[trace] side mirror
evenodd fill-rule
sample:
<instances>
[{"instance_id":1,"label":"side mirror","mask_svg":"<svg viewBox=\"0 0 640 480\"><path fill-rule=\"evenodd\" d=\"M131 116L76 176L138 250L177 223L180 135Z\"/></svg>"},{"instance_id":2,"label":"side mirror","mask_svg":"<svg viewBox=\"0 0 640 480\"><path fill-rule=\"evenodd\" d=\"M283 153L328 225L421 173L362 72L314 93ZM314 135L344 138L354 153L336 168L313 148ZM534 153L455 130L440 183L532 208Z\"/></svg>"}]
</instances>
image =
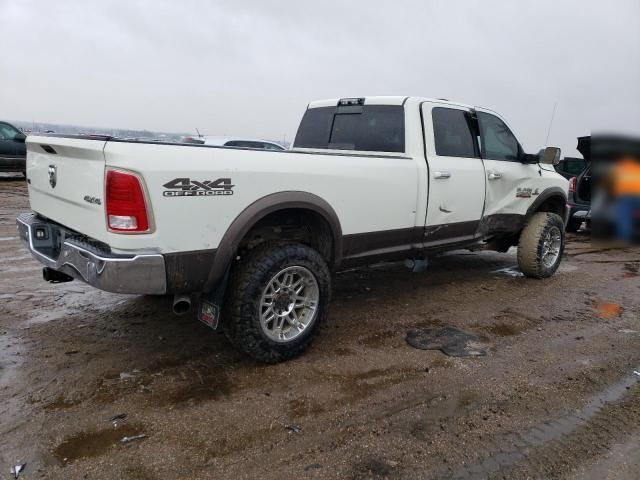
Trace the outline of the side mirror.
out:
<instances>
[{"instance_id":1,"label":"side mirror","mask_svg":"<svg viewBox=\"0 0 640 480\"><path fill-rule=\"evenodd\" d=\"M18 132L20 133L16 133L13 139L13 140L17 142L24 143L26 139L26 135L23 135L25 134Z\"/></svg>"},{"instance_id":2,"label":"side mirror","mask_svg":"<svg viewBox=\"0 0 640 480\"><path fill-rule=\"evenodd\" d=\"M546 147L542 153L540 157L539 163L553 165L558 165L560 161L561 149L556 147Z\"/></svg>"}]
</instances>

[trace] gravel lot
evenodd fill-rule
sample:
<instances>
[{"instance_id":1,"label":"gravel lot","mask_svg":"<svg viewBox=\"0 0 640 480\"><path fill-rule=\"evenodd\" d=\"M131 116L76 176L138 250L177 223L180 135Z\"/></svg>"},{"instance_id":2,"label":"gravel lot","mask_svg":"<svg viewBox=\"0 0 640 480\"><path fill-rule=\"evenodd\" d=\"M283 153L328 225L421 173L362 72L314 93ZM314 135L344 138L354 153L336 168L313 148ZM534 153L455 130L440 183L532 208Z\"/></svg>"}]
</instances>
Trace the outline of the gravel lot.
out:
<instances>
[{"instance_id":1,"label":"gravel lot","mask_svg":"<svg viewBox=\"0 0 640 480\"><path fill-rule=\"evenodd\" d=\"M170 299L107 294L77 282L55 285L42 282L40 265L28 255L16 236L15 216L29 208L24 179L3 176L0 187L0 478L9 478L10 465L27 462L22 478L96 479L291 478L602 478L640 479L640 377L632 372L640 368L640 249L597 249L585 234L571 235L559 274L539 282L514 275L515 253L457 252L437 258L425 273L413 273L398 263L336 275L330 320L309 352L295 361L263 367L233 350L222 335L211 332L190 316L176 317L170 313ZM403 340L408 329L450 325L479 336L488 346L485 357L459 358L412 348ZM147 435L123 444L121 438Z\"/></svg>"}]
</instances>

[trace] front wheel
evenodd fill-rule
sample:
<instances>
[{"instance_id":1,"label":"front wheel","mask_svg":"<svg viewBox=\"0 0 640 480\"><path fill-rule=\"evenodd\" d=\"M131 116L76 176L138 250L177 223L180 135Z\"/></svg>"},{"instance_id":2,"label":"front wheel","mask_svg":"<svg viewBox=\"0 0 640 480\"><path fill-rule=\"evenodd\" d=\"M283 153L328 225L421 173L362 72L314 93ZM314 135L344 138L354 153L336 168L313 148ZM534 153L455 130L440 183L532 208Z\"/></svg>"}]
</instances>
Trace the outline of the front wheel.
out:
<instances>
[{"instance_id":1,"label":"front wheel","mask_svg":"<svg viewBox=\"0 0 640 480\"><path fill-rule=\"evenodd\" d=\"M564 224L562 218L557 214L546 212L540 212L535 214L529 219L520 236L517 255L519 266L524 275L534 278L546 278L552 276L559 266L564 249L565 241Z\"/></svg>"},{"instance_id":2,"label":"front wheel","mask_svg":"<svg viewBox=\"0 0 640 480\"><path fill-rule=\"evenodd\" d=\"M326 262L319 253L306 245L290 242L267 242L255 248L233 268L228 289L229 294L225 302L223 326L225 333L235 347L258 360L267 363L274 363L290 359L300 354L309 347L321 324L327 316L331 290L331 276Z\"/></svg>"}]
</instances>

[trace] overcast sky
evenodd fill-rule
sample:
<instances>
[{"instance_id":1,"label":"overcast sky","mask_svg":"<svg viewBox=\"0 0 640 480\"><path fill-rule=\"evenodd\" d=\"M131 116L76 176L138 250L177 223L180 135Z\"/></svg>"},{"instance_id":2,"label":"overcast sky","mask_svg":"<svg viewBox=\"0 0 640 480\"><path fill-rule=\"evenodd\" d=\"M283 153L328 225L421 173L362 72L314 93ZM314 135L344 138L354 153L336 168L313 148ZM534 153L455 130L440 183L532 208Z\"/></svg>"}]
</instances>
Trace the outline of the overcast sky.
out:
<instances>
[{"instance_id":1,"label":"overcast sky","mask_svg":"<svg viewBox=\"0 0 640 480\"><path fill-rule=\"evenodd\" d=\"M161 0L0 0L0 118L7 119L179 132L199 130L204 133L292 139L302 113L311 99L375 95L412 95L452 99L497 110L505 116L527 151L535 152L544 145L554 105L558 104L548 144L562 147L566 155L575 154L575 138L595 130L640 132L640 0L461 1L377 1Z\"/></svg>"}]
</instances>

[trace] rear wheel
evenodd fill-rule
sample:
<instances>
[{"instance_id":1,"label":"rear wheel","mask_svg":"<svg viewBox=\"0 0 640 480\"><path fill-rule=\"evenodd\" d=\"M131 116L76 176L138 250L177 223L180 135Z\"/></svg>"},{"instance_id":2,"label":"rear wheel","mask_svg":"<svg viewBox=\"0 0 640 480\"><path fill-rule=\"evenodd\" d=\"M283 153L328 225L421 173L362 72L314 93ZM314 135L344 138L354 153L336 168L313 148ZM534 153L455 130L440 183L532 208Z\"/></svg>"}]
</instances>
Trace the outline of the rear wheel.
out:
<instances>
[{"instance_id":1,"label":"rear wheel","mask_svg":"<svg viewBox=\"0 0 640 480\"><path fill-rule=\"evenodd\" d=\"M290 242L268 242L256 247L233 268L225 306L223 325L226 335L237 348L261 362L274 363L290 359L300 354L309 347L321 324L326 319L330 298L331 280L328 266L320 254L306 245Z\"/></svg>"},{"instance_id":2,"label":"rear wheel","mask_svg":"<svg viewBox=\"0 0 640 480\"><path fill-rule=\"evenodd\" d=\"M532 216L521 233L518 248L518 263L521 270L526 276L534 278L546 278L553 275L561 262L565 242L564 225L562 218L557 214L546 212L539 212Z\"/></svg>"}]
</instances>

